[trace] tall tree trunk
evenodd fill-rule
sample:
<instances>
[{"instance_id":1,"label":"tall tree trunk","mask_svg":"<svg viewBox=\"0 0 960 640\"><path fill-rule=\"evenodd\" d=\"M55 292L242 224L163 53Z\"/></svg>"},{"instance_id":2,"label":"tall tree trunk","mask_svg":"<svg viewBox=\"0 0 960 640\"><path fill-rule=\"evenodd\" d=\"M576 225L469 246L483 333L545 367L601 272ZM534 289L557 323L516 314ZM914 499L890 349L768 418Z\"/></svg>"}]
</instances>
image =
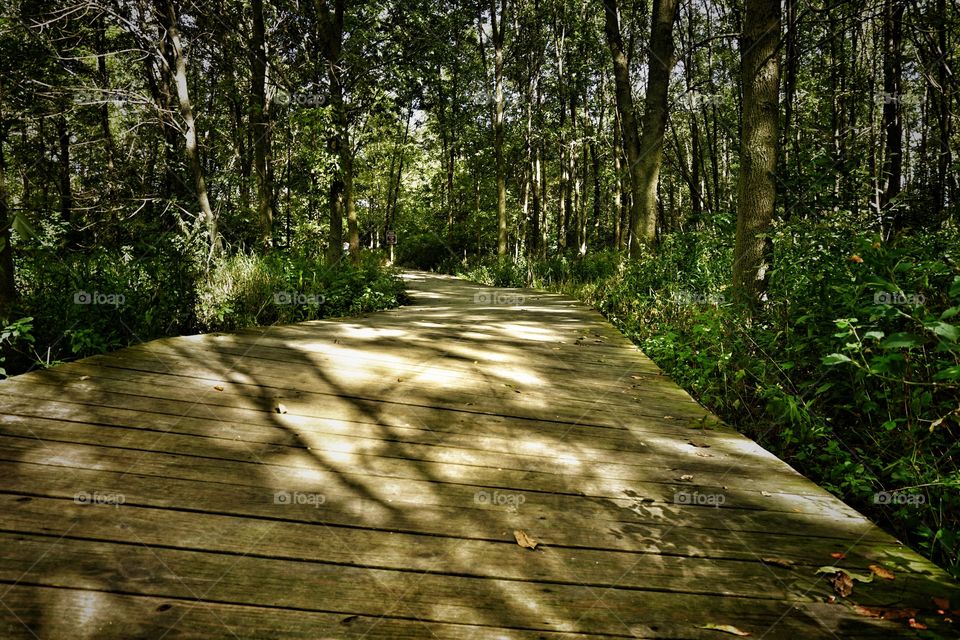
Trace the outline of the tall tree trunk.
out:
<instances>
[{"instance_id":1,"label":"tall tree trunk","mask_svg":"<svg viewBox=\"0 0 960 640\"><path fill-rule=\"evenodd\" d=\"M902 22L905 5L899 0L884 0L883 50L883 105L882 118L885 141L884 145L883 184L880 200L880 210L886 210L901 191L903 164L903 130L901 100L902 96L902 57L901 53L902 33ZM904 214L898 214L894 220L894 228L901 229L908 225Z\"/></svg>"},{"instance_id":2,"label":"tall tree trunk","mask_svg":"<svg viewBox=\"0 0 960 640\"><path fill-rule=\"evenodd\" d=\"M674 60L672 29L678 10L678 0L654 0L651 21L650 55L648 59L648 79L641 137L639 161L635 170L638 174L637 194L640 200L637 206L638 221L636 235L649 245L655 244L657 219L657 197L660 171L662 160L663 138L666 129L669 80Z\"/></svg>"},{"instance_id":3,"label":"tall tree trunk","mask_svg":"<svg viewBox=\"0 0 960 640\"><path fill-rule=\"evenodd\" d=\"M11 320L7 315L16 298L16 291L14 275L14 264L10 230L12 219L9 210L6 180L6 163L4 147L6 140L6 125L0 113L0 320ZM2 105L3 97L2 81L0 81L0 105Z\"/></svg>"},{"instance_id":4,"label":"tall tree trunk","mask_svg":"<svg viewBox=\"0 0 960 640\"><path fill-rule=\"evenodd\" d=\"M329 82L331 106L334 114L334 132L328 140L328 150L339 158L339 166L330 182L330 242L328 248L328 260L332 263L339 261L342 255L342 228L344 214L348 223L348 246L353 259L357 260L359 256L359 236L353 192L353 152L349 134L349 122L346 110L343 82L340 63L343 43L345 0L334 0L332 9L327 0L315 0L316 11L321 24L321 44Z\"/></svg>"},{"instance_id":5,"label":"tall tree trunk","mask_svg":"<svg viewBox=\"0 0 960 640\"><path fill-rule=\"evenodd\" d=\"M58 153L58 185L60 197L60 210L61 220L68 225L67 238L67 245L71 248L79 248L81 233L81 222L75 215L73 204L73 198L71 180L70 135L65 116L61 115L57 117Z\"/></svg>"},{"instance_id":6,"label":"tall tree trunk","mask_svg":"<svg viewBox=\"0 0 960 640\"><path fill-rule=\"evenodd\" d=\"M195 121L188 89L186 63L181 44L178 18L172 0L158 0L162 8L161 19L165 32L165 37L171 56L169 63L185 128L184 136L186 152L202 217L209 237L209 258L219 255L222 247L218 231L217 219L210 205L199 151Z\"/></svg>"},{"instance_id":7,"label":"tall tree trunk","mask_svg":"<svg viewBox=\"0 0 960 640\"><path fill-rule=\"evenodd\" d=\"M506 207L505 166L503 154L504 134L504 59L503 55L504 41L504 32L507 24L506 15L508 0L499 0L499 17L498 14L497 0L490 0L492 46L494 50L494 107L493 118L494 140L494 151L496 170L497 199L498 255L505 256L508 249L508 231Z\"/></svg>"},{"instance_id":8,"label":"tall tree trunk","mask_svg":"<svg viewBox=\"0 0 960 640\"><path fill-rule=\"evenodd\" d=\"M649 227L641 218L641 193L642 182L639 165L641 152L630 79L629 64L620 30L617 0L604 0L605 16L605 33L613 64L616 103L620 118L620 125L627 164L627 172L630 178L629 252L630 258L639 257L645 243L650 242L654 238L643 235Z\"/></svg>"},{"instance_id":9,"label":"tall tree trunk","mask_svg":"<svg viewBox=\"0 0 960 640\"><path fill-rule=\"evenodd\" d=\"M253 26L250 47L250 55L252 90L250 101L250 123L254 140L255 169L257 181L258 201L259 241L263 247L271 247L273 243L272 236L274 215L272 174L270 170L271 158L271 128L266 91L267 65L263 0L251 0L252 20Z\"/></svg>"},{"instance_id":10,"label":"tall tree trunk","mask_svg":"<svg viewBox=\"0 0 960 640\"><path fill-rule=\"evenodd\" d=\"M737 301L750 305L756 304L765 290L769 268L770 246L769 233L774 213L776 192L775 173L777 167L780 65L778 47L780 35L781 9L780 0L746 0L744 23L740 42L742 99L741 112L742 121L736 238L734 252L733 277L734 296Z\"/></svg>"}]
</instances>

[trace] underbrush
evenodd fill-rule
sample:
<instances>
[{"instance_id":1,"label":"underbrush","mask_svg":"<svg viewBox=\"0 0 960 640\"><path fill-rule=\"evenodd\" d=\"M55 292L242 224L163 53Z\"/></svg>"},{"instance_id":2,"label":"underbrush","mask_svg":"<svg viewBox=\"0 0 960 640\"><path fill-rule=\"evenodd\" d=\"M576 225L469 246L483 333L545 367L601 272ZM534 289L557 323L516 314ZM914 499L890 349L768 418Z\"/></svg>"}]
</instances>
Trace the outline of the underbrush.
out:
<instances>
[{"instance_id":1,"label":"underbrush","mask_svg":"<svg viewBox=\"0 0 960 640\"><path fill-rule=\"evenodd\" d=\"M403 285L395 270L386 268L380 255L367 254L356 265L346 260L332 266L307 253L275 251L264 256L237 254L219 259L208 269L204 268L202 256L171 246L135 250L129 246L118 252L59 252L52 249L34 250L19 257L17 267L19 300L9 320L0 319L0 362L9 376L32 368L96 354L159 337L358 314L397 306L403 302Z\"/></svg>"},{"instance_id":2,"label":"underbrush","mask_svg":"<svg viewBox=\"0 0 960 640\"><path fill-rule=\"evenodd\" d=\"M776 261L763 307L751 316L729 302L731 248L722 235L704 232L664 237L656 255L629 262L613 252L535 261L485 260L466 265L459 274L490 286L535 286L576 296L600 310L678 383L705 406L944 567L960 577L960 445L960 236L952 230L918 234L891 245L839 221L778 226L772 239Z\"/></svg>"}]
</instances>

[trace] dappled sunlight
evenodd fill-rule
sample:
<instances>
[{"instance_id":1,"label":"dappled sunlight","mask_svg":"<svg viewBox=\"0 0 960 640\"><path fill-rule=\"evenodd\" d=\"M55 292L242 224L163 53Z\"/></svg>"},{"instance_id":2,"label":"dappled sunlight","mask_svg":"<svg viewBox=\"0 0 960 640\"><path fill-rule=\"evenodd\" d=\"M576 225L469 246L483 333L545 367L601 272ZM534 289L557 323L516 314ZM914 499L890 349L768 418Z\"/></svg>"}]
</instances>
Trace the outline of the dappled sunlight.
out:
<instances>
[{"instance_id":1,"label":"dappled sunlight","mask_svg":"<svg viewBox=\"0 0 960 640\"><path fill-rule=\"evenodd\" d=\"M750 625L760 636L766 624L782 624L784 602L821 602L831 589L808 568L840 549L862 564L885 559L912 576L935 575L929 565L901 548L854 512L726 425L698 422L706 413L665 377L649 377L654 365L589 313L556 298L527 295L522 309L473 303L475 286L419 274L411 282L439 294L413 290L416 306L343 322L325 321L163 341L21 377L0 386L12 413L4 425L9 460L0 460L8 489L45 495L2 504L17 535L82 544L88 538L133 560L121 570L92 555L89 567L103 561L111 581L43 570L34 580L60 580L78 593L41 609L45 617L64 607L77 621L77 638L105 615L101 592L116 589L126 598L155 583L170 597L249 604L260 620L273 620L269 607L283 606L316 615L338 633L361 619L420 620L467 627L462 637L528 637L505 628L620 635L659 624L648 611L699 611L722 605L717 593L773 606ZM908 602L928 601L931 586L897 577ZM758 560L759 552L803 565L787 577ZM785 618L800 638L820 622L799 614ZM122 495L123 505L75 503L80 490L101 500ZM12 564L27 572L44 548L38 546ZM61 515L63 504L79 510L80 519ZM520 547L521 534L537 542L536 550ZM149 602L151 615L164 615L161 603ZM890 597L880 583L871 598ZM743 604L723 605L732 616Z\"/></svg>"}]
</instances>

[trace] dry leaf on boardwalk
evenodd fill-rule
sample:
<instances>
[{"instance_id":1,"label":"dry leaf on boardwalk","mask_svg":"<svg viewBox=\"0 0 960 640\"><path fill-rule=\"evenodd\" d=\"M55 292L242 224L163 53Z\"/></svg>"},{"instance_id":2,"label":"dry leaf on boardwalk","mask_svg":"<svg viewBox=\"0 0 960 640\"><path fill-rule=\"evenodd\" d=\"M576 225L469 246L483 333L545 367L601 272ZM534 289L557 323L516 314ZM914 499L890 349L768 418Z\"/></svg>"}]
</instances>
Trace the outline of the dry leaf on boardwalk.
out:
<instances>
[{"instance_id":1,"label":"dry leaf on boardwalk","mask_svg":"<svg viewBox=\"0 0 960 640\"><path fill-rule=\"evenodd\" d=\"M888 569L880 565L876 564L870 564L869 567L872 573L881 578L887 580L895 580L895 574Z\"/></svg>"},{"instance_id":2,"label":"dry leaf on boardwalk","mask_svg":"<svg viewBox=\"0 0 960 640\"><path fill-rule=\"evenodd\" d=\"M836 593L841 597L847 597L852 593L853 587L853 581L850 576L850 575L842 571L838 571L831 577L830 581Z\"/></svg>"},{"instance_id":3,"label":"dry leaf on boardwalk","mask_svg":"<svg viewBox=\"0 0 960 640\"><path fill-rule=\"evenodd\" d=\"M769 557L761 558L761 562L768 565L772 565L781 567L789 569L793 569L795 564L793 561L785 559L779 558Z\"/></svg>"},{"instance_id":4,"label":"dry leaf on boardwalk","mask_svg":"<svg viewBox=\"0 0 960 640\"><path fill-rule=\"evenodd\" d=\"M286 414L287 412L287 408L282 404L277 404L275 407L275 412L279 414Z\"/></svg>"},{"instance_id":5,"label":"dry leaf on boardwalk","mask_svg":"<svg viewBox=\"0 0 960 640\"><path fill-rule=\"evenodd\" d=\"M216 385L212 388L215 390L219 391L223 391L224 389L224 387L220 385Z\"/></svg>"},{"instance_id":6,"label":"dry leaf on boardwalk","mask_svg":"<svg viewBox=\"0 0 960 640\"><path fill-rule=\"evenodd\" d=\"M518 545L524 548L535 550L539 543L522 530L514 530L513 534Z\"/></svg>"},{"instance_id":7,"label":"dry leaf on boardwalk","mask_svg":"<svg viewBox=\"0 0 960 640\"><path fill-rule=\"evenodd\" d=\"M846 554L841 552L833 552L829 554L832 558L840 560L844 559L846 556Z\"/></svg>"},{"instance_id":8,"label":"dry leaf on boardwalk","mask_svg":"<svg viewBox=\"0 0 960 640\"><path fill-rule=\"evenodd\" d=\"M708 623L708 624L698 626L697 628L718 631L734 635L743 637L752 635L751 633L739 629L733 625Z\"/></svg>"}]
</instances>

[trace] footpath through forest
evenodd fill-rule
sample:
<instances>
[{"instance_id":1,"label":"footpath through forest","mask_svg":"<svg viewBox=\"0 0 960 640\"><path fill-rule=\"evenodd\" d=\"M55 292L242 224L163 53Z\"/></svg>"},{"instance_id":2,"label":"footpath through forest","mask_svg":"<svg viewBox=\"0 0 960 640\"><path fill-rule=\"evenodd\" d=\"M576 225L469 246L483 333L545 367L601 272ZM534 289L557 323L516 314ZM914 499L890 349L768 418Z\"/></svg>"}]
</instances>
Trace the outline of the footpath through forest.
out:
<instances>
[{"instance_id":1,"label":"footpath through forest","mask_svg":"<svg viewBox=\"0 0 960 640\"><path fill-rule=\"evenodd\" d=\"M922 624L956 638L949 608L960 609L960 589L939 569L699 406L599 315L562 296L526 290L481 288L446 276L407 273L413 305L362 317L163 339L0 382L0 638L504 638L724 638L736 634L788 639L916 637Z\"/></svg>"}]
</instances>

